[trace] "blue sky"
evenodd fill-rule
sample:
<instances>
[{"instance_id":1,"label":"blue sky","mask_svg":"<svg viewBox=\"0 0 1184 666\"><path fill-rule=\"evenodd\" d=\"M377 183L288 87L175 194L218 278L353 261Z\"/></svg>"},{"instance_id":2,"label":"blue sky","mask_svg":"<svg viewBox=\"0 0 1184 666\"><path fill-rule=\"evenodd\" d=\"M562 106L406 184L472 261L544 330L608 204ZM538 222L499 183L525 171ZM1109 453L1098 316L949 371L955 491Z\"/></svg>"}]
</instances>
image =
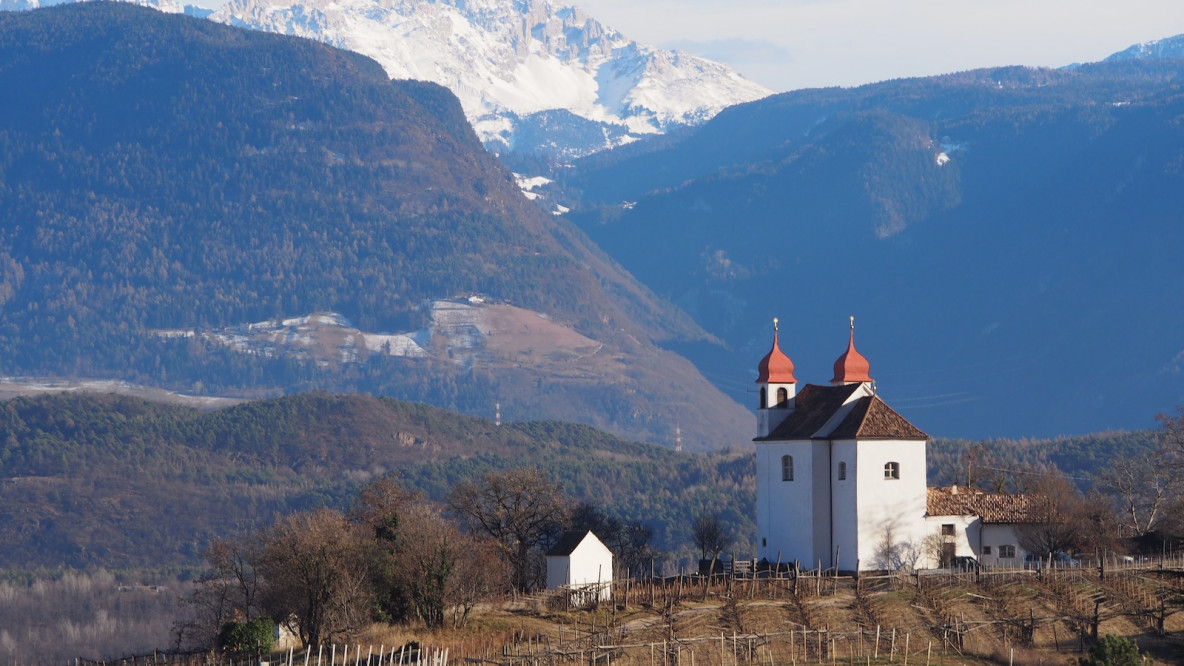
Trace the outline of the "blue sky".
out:
<instances>
[{"instance_id":1,"label":"blue sky","mask_svg":"<svg viewBox=\"0 0 1184 666\"><path fill-rule=\"evenodd\" d=\"M1136 43L1184 33L1184 0L579 0L575 3L594 17L635 40L667 47L678 47L731 65L746 76L778 91L834 85L848 86L899 77L930 75L998 65L1060 66L1097 60Z\"/></svg>"}]
</instances>

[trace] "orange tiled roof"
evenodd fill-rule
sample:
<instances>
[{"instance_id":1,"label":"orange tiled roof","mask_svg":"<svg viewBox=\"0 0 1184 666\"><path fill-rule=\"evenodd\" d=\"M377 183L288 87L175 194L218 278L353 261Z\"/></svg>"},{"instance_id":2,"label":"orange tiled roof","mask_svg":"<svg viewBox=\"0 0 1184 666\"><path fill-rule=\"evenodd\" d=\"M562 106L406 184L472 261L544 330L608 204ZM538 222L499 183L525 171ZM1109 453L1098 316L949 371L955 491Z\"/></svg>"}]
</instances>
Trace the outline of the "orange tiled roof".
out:
<instances>
[{"instance_id":1,"label":"orange tiled roof","mask_svg":"<svg viewBox=\"0 0 1184 666\"><path fill-rule=\"evenodd\" d=\"M938 488L928 488L927 497L927 512L930 516L953 515L975 515L981 517L984 523L1028 523L1039 522L1040 499L1033 495L987 493L974 489L956 486Z\"/></svg>"}]
</instances>

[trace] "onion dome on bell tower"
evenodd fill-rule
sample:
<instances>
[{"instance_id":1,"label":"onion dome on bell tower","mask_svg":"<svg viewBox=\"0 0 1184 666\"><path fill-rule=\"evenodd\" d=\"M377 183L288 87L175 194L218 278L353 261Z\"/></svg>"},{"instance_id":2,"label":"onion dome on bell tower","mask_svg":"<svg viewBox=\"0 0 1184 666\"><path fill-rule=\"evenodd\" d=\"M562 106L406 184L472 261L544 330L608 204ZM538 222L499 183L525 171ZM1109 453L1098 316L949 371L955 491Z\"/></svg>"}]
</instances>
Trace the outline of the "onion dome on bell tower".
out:
<instances>
[{"instance_id":1,"label":"onion dome on bell tower","mask_svg":"<svg viewBox=\"0 0 1184 666\"><path fill-rule=\"evenodd\" d=\"M759 385L758 426L758 437L764 437L793 411L796 394L796 379L794 375L794 366L790 358L779 347L778 320L774 318L774 336L772 348L761 360L758 365L758 377L756 381Z\"/></svg>"},{"instance_id":2,"label":"onion dome on bell tower","mask_svg":"<svg viewBox=\"0 0 1184 666\"><path fill-rule=\"evenodd\" d=\"M856 350L854 343L854 319L853 315L850 319L850 333L848 349L834 362L834 376L831 381L831 385L840 385L873 381L869 374L870 365L867 359Z\"/></svg>"},{"instance_id":3,"label":"onion dome on bell tower","mask_svg":"<svg viewBox=\"0 0 1184 666\"><path fill-rule=\"evenodd\" d=\"M774 338L772 348L761 360L758 365L758 374L757 383L768 384L772 383L779 384L793 384L797 382L794 373L794 365L790 359L779 347L778 332L778 319L774 317Z\"/></svg>"}]
</instances>

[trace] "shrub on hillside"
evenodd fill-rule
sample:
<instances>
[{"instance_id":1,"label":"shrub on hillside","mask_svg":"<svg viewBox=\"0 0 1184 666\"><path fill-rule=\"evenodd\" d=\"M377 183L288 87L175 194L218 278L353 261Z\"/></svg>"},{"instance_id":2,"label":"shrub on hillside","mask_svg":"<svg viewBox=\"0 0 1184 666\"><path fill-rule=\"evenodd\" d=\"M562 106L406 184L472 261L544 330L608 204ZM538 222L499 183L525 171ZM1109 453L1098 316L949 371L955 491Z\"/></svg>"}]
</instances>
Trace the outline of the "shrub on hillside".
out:
<instances>
[{"instance_id":1,"label":"shrub on hillside","mask_svg":"<svg viewBox=\"0 0 1184 666\"><path fill-rule=\"evenodd\" d=\"M1136 644L1129 639L1113 635L1107 635L1092 647L1087 657L1082 658L1078 663L1082 666L1139 666L1142 662L1141 656Z\"/></svg>"}]
</instances>

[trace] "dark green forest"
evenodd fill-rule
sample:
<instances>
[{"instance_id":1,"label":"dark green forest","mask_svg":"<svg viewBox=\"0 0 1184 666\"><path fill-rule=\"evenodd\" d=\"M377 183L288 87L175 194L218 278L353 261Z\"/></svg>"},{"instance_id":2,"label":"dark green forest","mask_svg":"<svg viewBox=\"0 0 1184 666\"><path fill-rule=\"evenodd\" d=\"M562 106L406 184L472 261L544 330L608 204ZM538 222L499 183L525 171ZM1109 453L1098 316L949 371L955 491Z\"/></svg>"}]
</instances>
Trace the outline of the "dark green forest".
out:
<instances>
[{"instance_id":1,"label":"dark green forest","mask_svg":"<svg viewBox=\"0 0 1184 666\"><path fill-rule=\"evenodd\" d=\"M690 523L699 515L717 514L736 530L736 552L744 557L754 539L755 464L750 449L695 455L623 440L586 426L554 421L511 423L499 427L490 421L387 398L315 392L251 402L211 412L116 395L61 394L9 400L0 405L0 536L4 544L0 567L15 569L44 567L183 568L195 566L210 538L235 534L270 523L276 515L323 507L345 509L364 484L391 473L405 487L441 502L457 482L490 472L535 466L567 492L621 520L639 522L653 531L652 545L677 561L691 557ZM929 445L930 484L965 483L968 472L977 487L1023 489L1027 473L1050 473L1054 466L1088 490L1093 476L1113 460L1148 458L1158 434L1143 431L1049 440L934 441Z\"/></svg>"}]
</instances>

